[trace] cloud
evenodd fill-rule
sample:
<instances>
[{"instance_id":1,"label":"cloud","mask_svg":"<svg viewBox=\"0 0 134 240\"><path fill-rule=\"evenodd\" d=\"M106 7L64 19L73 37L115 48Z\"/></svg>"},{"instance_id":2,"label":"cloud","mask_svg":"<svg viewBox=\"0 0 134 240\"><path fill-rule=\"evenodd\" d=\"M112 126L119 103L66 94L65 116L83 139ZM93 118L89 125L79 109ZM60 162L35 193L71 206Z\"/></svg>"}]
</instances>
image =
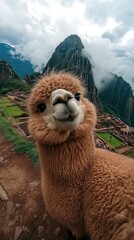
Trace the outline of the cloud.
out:
<instances>
[{"instance_id":1,"label":"cloud","mask_svg":"<svg viewBox=\"0 0 134 240\"><path fill-rule=\"evenodd\" d=\"M41 66L46 64L58 44L66 37L71 34L76 34L80 36L88 52L92 57L96 66L100 66L105 72L109 71L120 75L130 82L134 89L134 67L133 69L134 61L134 37L132 33L134 30L134 19L133 0L124 0L120 1L110 0L61 0L57 1L53 0L11 0L1 0L0 29L0 41L8 43L15 46L17 50L17 53L20 53L25 57L31 60L32 64L39 70ZM99 81L97 74L96 80ZM100 75L103 75L101 71Z\"/></svg>"},{"instance_id":2,"label":"cloud","mask_svg":"<svg viewBox=\"0 0 134 240\"><path fill-rule=\"evenodd\" d=\"M100 80L101 82L102 78L103 73L106 77L107 73L107 72L111 72L123 77L127 81L131 84L131 85L134 90L134 81L133 83L134 75L134 68L133 70L134 62L134 50L131 53L130 49L134 49L134 46L133 42L126 48L114 45L112 45L110 41L107 39L102 39L98 38L93 40L89 42L84 41L85 48L88 53L89 51L91 56L93 67L94 65L94 71L95 75L93 75L98 77L96 79L95 77L96 84L100 85ZM96 68L98 72L98 76L96 73Z\"/></svg>"},{"instance_id":3,"label":"cloud","mask_svg":"<svg viewBox=\"0 0 134 240\"><path fill-rule=\"evenodd\" d=\"M113 76L113 74L109 72L108 72L101 68L96 65L94 65L92 69L95 82L95 84L98 90L102 90L106 85L106 84L112 80Z\"/></svg>"},{"instance_id":4,"label":"cloud","mask_svg":"<svg viewBox=\"0 0 134 240\"><path fill-rule=\"evenodd\" d=\"M102 34L102 38L104 38L108 39L112 42L114 43L114 42L116 43L120 41L120 40L124 35L127 31L128 30L127 26L122 25L124 24L119 24L115 29L114 27L113 31L107 31Z\"/></svg>"}]
</instances>

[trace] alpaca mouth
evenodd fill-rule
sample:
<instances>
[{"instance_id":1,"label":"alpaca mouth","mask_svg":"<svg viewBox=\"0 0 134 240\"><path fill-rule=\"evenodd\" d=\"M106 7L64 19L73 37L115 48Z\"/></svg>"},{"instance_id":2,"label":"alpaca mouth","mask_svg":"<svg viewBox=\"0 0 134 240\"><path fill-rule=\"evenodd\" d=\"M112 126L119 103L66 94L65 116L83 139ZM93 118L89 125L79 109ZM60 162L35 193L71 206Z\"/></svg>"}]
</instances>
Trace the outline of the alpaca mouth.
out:
<instances>
[{"instance_id":1,"label":"alpaca mouth","mask_svg":"<svg viewBox=\"0 0 134 240\"><path fill-rule=\"evenodd\" d=\"M70 122L75 120L77 118L78 114L74 116L69 115L68 117L64 119L57 118L55 119L62 122L69 121Z\"/></svg>"}]
</instances>

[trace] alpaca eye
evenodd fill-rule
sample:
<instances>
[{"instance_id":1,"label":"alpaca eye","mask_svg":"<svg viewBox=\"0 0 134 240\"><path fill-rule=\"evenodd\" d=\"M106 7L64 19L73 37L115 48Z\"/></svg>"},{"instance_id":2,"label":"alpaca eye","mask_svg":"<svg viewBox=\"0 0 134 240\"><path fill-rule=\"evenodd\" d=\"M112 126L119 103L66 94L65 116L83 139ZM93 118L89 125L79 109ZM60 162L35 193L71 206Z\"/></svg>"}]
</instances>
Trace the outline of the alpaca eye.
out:
<instances>
[{"instance_id":1,"label":"alpaca eye","mask_svg":"<svg viewBox=\"0 0 134 240\"><path fill-rule=\"evenodd\" d=\"M75 99L79 101L80 101L80 93L78 92L79 93L75 93Z\"/></svg>"},{"instance_id":2,"label":"alpaca eye","mask_svg":"<svg viewBox=\"0 0 134 240\"><path fill-rule=\"evenodd\" d=\"M41 103L37 105L37 108L40 113L44 112L46 108L46 105L43 103Z\"/></svg>"}]
</instances>

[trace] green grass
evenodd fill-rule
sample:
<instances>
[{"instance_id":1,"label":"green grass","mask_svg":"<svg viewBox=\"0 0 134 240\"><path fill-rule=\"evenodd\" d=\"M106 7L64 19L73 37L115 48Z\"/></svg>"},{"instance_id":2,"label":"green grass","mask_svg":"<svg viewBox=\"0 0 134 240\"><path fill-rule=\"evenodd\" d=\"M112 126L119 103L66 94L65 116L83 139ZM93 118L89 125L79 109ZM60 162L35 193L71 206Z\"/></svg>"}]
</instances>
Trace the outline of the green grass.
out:
<instances>
[{"instance_id":1,"label":"green grass","mask_svg":"<svg viewBox=\"0 0 134 240\"><path fill-rule=\"evenodd\" d=\"M5 102L1 104L0 102L0 105L3 107L8 107L13 106L13 103L11 102Z\"/></svg>"},{"instance_id":2,"label":"green grass","mask_svg":"<svg viewBox=\"0 0 134 240\"><path fill-rule=\"evenodd\" d=\"M0 97L0 104L12 103L11 102L7 97Z\"/></svg>"},{"instance_id":3,"label":"green grass","mask_svg":"<svg viewBox=\"0 0 134 240\"><path fill-rule=\"evenodd\" d=\"M17 106L9 106L8 108L12 115L13 116L15 117L20 116L25 113L23 110L22 110Z\"/></svg>"},{"instance_id":4,"label":"green grass","mask_svg":"<svg viewBox=\"0 0 134 240\"><path fill-rule=\"evenodd\" d=\"M124 145L123 141L120 140L120 139L108 132L98 132L97 135L102 138L105 142L116 148L116 147L120 147L120 146Z\"/></svg>"},{"instance_id":5,"label":"green grass","mask_svg":"<svg viewBox=\"0 0 134 240\"><path fill-rule=\"evenodd\" d=\"M134 151L130 151L123 154L131 158L134 158Z\"/></svg>"},{"instance_id":6,"label":"green grass","mask_svg":"<svg viewBox=\"0 0 134 240\"><path fill-rule=\"evenodd\" d=\"M0 106L3 110L6 115L11 118L17 117L25 115L27 115L26 112L23 111L20 107L13 104L9 99L5 97L1 97L0 100Z\"/></svg>"},{"instance_id":7,"label":"green grass","mask_svg":"<svg viewBox=\"0 0 134 240\"><path fill-rule=\"evenodd\" d=\"M21 136L15 131L7 120L5 120L0 114L0 129L3 133L5 137L6 137L8 141L12 142L13 145L16 152L20 153L27 154L31 160L32 160L35 165L38 165L38 155L37 150L35 145L32 141L28 140L27 140Z\"/></svg>"}]
</instances>

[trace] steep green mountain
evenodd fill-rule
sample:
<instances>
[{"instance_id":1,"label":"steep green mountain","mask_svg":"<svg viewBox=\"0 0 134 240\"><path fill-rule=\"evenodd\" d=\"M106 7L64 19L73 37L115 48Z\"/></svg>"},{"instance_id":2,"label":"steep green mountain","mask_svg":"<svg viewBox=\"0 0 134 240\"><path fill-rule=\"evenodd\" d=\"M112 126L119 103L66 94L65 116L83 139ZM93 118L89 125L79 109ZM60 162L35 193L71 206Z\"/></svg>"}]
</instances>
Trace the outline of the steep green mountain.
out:
<instances>
[{"instance_id":1,"label":"steep green mountain","mask_svg":"<svg viewBox=\"0 0 134 240\"><path fill-rule=\"evenodd\" d=\"M109 112L114 115L118 117L128 124L132 126L134 126L134 98L133 93L131 87L122 77L118 77L117 75L113 74L112 73L112 77L111 81L107 81L104 88L99 90L98 98L101 106L103 110Z\"/></svg>"},{"instance_id":2,"label":"steep green mountain","mask_svg":"<svg viewBox=\"0 0 134 240\"><path fill-rule=\"evenodd\" d=\"M32 65L28 60L22 59L22 58L19 54L15 54L15 48L14 48L9 45L4 43L0 43L0 61L2 60L6 61L12 66L14 71L18 74L18 76L22 78L27 74L32 74L34 70Z\"/></svg>"},{"instance_id":3,"label":"steep green mountain","mask_svg":"<svg viewBox=\"0 0 134 240\"><path fill-rule=\"evenodd\" d=\"M11 66L12 65L10 65L5 61L0 61L0 83L4 84L6 83L10 83L8 82L12 80L10 79L19 79L19 76L16 74Z\"/></svg>"},{"instance_id":4,"label":"steep green mountain","mask_svg":"<svg viewBox=\"0 0 134 240\"><path fill-rule=\"evenodd\" d=\"M29 86L23 81L19 78L19 77L14 71L12 67L5 61L0 61L0 94L4 94L10 91L21 90L29 90Z\"/></svg>"},{"instance_id":5,"label":"steep green mountain","mask_svg":"<svg viewBox=\"0 0 134 240\"><path fill-rule=\"evenodd\" d=\"M82 43L80 38L76 35L71 35L58 45L49 61L44 69L43 74L52 70L58 70L56 71L62 70L66 71L71 72L81 77L85 82L87 87L88 93L88 97L95 105L100 107L104 110L120 118L125 122L131 126L134 126L134 98L131 87L124 79L112 73L112 77L110 82L109 79L104 79L102 84L105 85L103 88L97 90L95 86L94 80L92 72L92 66L89 59L84 52L84 47Z\"/></svg>"},{"instance_id":6,"label":"steep green mountain","mask_svg":"<svg viewBox=\"0 0 134 240\"><path fill-rule=\"evenodd\" d=\"M94 83L91 65L90 61L88 59L83 53L84 46L83 45L80 38L76 35L72 35L68 37L62 42L59 45L55 50L55 51L44 69L43 74L50 71L55 70L59 71L61 70L65 70L65 71L74 73L83 79L84 79L88 90L88 94L87 95L89 99L93 102L97 104L97 90Z\"/></svg>"}]
</instances>

